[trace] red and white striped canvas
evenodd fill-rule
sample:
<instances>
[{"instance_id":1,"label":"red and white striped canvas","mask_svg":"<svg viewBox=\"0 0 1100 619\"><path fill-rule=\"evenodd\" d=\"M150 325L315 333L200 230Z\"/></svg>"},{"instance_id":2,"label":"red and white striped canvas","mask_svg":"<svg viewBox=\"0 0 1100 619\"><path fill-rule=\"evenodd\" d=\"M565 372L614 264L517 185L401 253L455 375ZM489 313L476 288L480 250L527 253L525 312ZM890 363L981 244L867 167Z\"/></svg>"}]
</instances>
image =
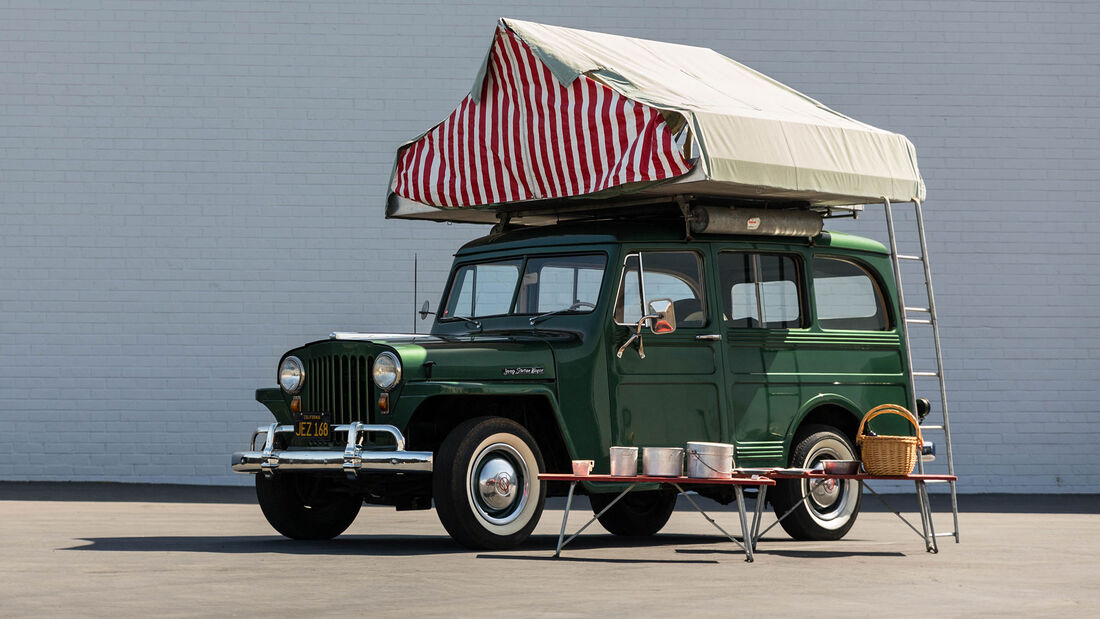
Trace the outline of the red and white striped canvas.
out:
<instances>
[{"instance_id":1,"label":"red and white striped canvas","mask_svg":"<svg viewBox=\"0 0 1100 619\"><path fill-rule=\"evenodd\" d=\"M502 27L497 30L478 102L468 95L447 119L402 151L394 179L394 193L408 199L444 209L583 195L630 183L667 179L684 174L691 169L659 111L623 97L610 88L582 74L565 87L516 35Z\"/></svg>"}]
</instances>

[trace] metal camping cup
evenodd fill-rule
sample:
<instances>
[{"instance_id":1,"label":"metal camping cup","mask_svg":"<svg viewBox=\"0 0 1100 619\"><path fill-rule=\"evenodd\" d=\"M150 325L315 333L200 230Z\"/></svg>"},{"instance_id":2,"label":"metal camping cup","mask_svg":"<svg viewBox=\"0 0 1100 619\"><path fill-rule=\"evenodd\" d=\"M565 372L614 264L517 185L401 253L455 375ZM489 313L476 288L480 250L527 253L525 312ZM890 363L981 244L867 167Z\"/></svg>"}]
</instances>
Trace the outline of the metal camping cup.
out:
<instances>
[{"instance_id":1,"label":"metal camping cup","mask_svg":"<svg viewBox=\"0 0 1100 619\"><path fill-rule=\"evenodd\" d=\"M730 444L703 442L688 442L686 446L687 458L687 476L691 478L730 478L734 467L734 446Z\"/></svg>"},{"instance_id":2,"label":"metal camping cup","mask_svg":"<svg viewBox=\"0 0 1100 619\"><path fill-rule=\"evenodd\" d=\"M632 447L612 446L610 449L610 474L613 476L636 476L638 472L638 447Z\"/></svg>"},{"instance_id":3,"label":"metal camping cup","mask_svg":"<svg viewBox=\"0 0 1100 619\"><path fill-rule=\"evenodd\" d=\"M573 474L576 476L588 476L594 467L594 460L572 460L572 466Z\"/></svg>"},{"instance_id":4,"label":"metal camping cup","mask_svg":"<svg viewBox=\"0 0 1100 619\"><path fill-rule=\"evenodd\" d=\"M643 475L653 476L680 477L683 472L683 463L684 449L678 447L674 448L666 447L644 447L643 452Z\"/></svg>"}]
</instances>

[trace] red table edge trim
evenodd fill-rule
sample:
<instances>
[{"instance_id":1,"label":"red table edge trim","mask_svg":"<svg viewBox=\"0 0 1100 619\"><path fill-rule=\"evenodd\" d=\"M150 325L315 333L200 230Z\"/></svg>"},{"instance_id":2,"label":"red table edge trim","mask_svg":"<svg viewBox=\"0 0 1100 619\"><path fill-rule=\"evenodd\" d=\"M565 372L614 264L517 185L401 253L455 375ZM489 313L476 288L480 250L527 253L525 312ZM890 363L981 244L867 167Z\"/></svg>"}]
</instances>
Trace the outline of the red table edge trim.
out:
<instances>
[{"instance_id":1,"label":"red table edge trim","mask_svg":"<svg viewBox=\"0 0 1100 619\"><path fill-rule=\"evenodd\" d=\"M565 473L540 473L537 479L545 481L570 481L668 483L672 482L688 484L725 484L748 485L774 485L769 483L760 484L761 480L792 479L821 479L825 478L838 479L898 481L957 481L958 476L943 474L911 474L904 476L890 476L872 475L864 473L849 475L833 475L821 473L787 474L772 472L760 474L757 480L749 477L713 478L667 477L645 476L614 476L602 474L576 475Z\"/></svg>"},{"instance_id":2,"label":"red table edge trim","mask_svg":"<svg viewBox=\"0 0 1100 619\"><path fill-rule=\"evenodd\" d=\"M686 485L693 484L770 486L775 485L775 480L762 475L755 479L748 477L714 478L692 478L684 476L679 477L649 476L640 475L636 476L615 476L599 474L589 475L576 475L564 473L543 473L538 475L538 479L542 481L581 482L620 483L677 483Z\"/></svg>"},{"instance_id":3,"label":"red table edge trim","mask_svg":"<svg viewBox=\"0 0 1100 619\"><path fill-rule=\"evenodd\" d=\"M840 479L863 480L921 481L957 481L958 477L954 475L940 474L911 474L903 476L894 476L874 475L863 473L847 475L816 473L788 474L775 472L762 474L770 478L777 479L818 479L825 478Z\"/></svg>"}]
</instances>

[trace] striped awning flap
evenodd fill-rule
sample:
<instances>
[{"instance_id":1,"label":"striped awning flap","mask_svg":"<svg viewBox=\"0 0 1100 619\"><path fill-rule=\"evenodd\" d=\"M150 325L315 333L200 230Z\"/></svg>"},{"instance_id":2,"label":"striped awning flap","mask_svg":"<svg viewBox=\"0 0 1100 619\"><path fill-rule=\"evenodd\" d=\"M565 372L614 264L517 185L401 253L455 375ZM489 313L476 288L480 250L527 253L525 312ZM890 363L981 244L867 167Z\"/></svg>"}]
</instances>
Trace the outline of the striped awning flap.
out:
<instances>
[{"instance_id":1,"label":"striped awning flap","mask_svg":"<svg viewBox=\"0 0 1100 619\"><path fill-rule=\"evenodd\" d=\"M581 196L630 185L673 178L690 172L693 162L682 153L686 130L675 135L667 120L684 125L678 114L672 113L668 118L659 110L627 98L591 76L582 74L565 84L502 22L496 31L479 91L469 94L445 120L399 150L391 186L392 194L439 209L465 209L528 201Z\"/></svg>"}]
</instances>

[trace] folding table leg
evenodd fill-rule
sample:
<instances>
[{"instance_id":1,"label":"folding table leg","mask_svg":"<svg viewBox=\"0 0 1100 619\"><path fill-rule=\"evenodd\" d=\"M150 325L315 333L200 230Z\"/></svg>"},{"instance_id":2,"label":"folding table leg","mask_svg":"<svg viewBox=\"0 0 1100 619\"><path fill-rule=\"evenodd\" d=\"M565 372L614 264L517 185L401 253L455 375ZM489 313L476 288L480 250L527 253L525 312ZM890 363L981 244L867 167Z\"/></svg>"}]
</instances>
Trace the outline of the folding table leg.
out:
<instances>
[{"instance_id":1,"label":"folding table leg","mask_svg":"<svg viewBox=\"0 0 1100 619\"><path fill-rule=\"evenodd\" d=\"M917 529L913 524L870 486L866 482L861 480L860 483L862 488L866 490L893 513L897 517L919 536L923 537L927 540L927 533ZM921 513L922 521L922 525L924 522L924 512ZM920 502L920 496L918 491L918 502Z\"/></svg>"},{"instance_id":2,"label":"folding table leg","mask_svg":"<svg viewBox=\"0 0 1100 619\"><path fill-rule=\"evenodd\" d=\"M751 529L751 542L753 550L755 552L757 542L760 536L760 530L763 507L765 501L767 486L761 484L758 488L758 492L753 522Z\"/></svg>"},{"instance_id":3,"label":"folding table leg","mask_svg":"<svg viewBox=\"0 0 1100 619\"><path fill-rule=\"evenodd\" d=\"M746 550L746 562L752 562L752 554L749 548L751 544L747 536L746 520L743 499L743 495L739 486L734 487L738 501L738 505L742 528L742 532L745 543L743 544L727 532L697 504L691 496L685 492L681 486L674 482L669 482L704 518L734 543Z\"/></svg>"},{"instance_id":4,"label":"folding table leg","mask_svg":"<svg viewBox=\"0 0 1100 619\"><path fill-rule=\"evenodd\" d=\"M569 513L571 508L571 504L574 494L576 483L575 481L570 483L565 510L563 515L563 519L556 549L554 556L555 559L560 556Z\"/></svg>"},{"instance_id":5,"label":"folding table leg","mask_svg":"<svg viewBox=\"0 0 1100 619\"><path fill-rule=\"evenodd\" d=\"M747 562L754 562L753 552L754 543L751 537L751 529L747 526L746 519L746 514L744 506L744 499L743 490L741 486L735 484L734 489L736 494L742 534L744 542L743 546L745 549Z\"/></svg>"},{"instance_id":6,"label":"folding table leg","mask_svg":"<svg viewBox=\"0 0 1100 619\"><path fill-rule=\"evenodd\" d=\"M930 502L930 498L927 492L927 486L923 480L917 480L915 483L920 506L925 538L926 552L938 553L938 545L935 534Z\"/></svg>"},{"instance_id":7,"label":"folding table leg","mask_svg":"<svg viewBox=\"0 0 1100 619\"><path fill-rule=\"evenodd\" d=\"M776 522L774 522L761 532L756 533L755 539L759 539L763 535L779 524L803 504L808 502L812 495L812 491L827 480L825 479L815 479L805 496L798 502L777 518ZM765 487L761 486L762 491Z\"/></svg>"},{"instance_id":8,"label":"folding table leg","mask_svg":"<svg viewBox=\"0 0 1100 619\"><path fill-rule=\"evenodd\" d=\"M560 556L561 549L577 537L594 522L605 513L613 506L624 496L636 487L641 482L634 482L624 490L599 513L595 515L575 533L567 539L562 540L566 526L566 521L570 508L573 490L577 482L572 482L563 521L561 532L559 536L559 542L554 557L556 558Z\"/></svg>"}]
</instances>

